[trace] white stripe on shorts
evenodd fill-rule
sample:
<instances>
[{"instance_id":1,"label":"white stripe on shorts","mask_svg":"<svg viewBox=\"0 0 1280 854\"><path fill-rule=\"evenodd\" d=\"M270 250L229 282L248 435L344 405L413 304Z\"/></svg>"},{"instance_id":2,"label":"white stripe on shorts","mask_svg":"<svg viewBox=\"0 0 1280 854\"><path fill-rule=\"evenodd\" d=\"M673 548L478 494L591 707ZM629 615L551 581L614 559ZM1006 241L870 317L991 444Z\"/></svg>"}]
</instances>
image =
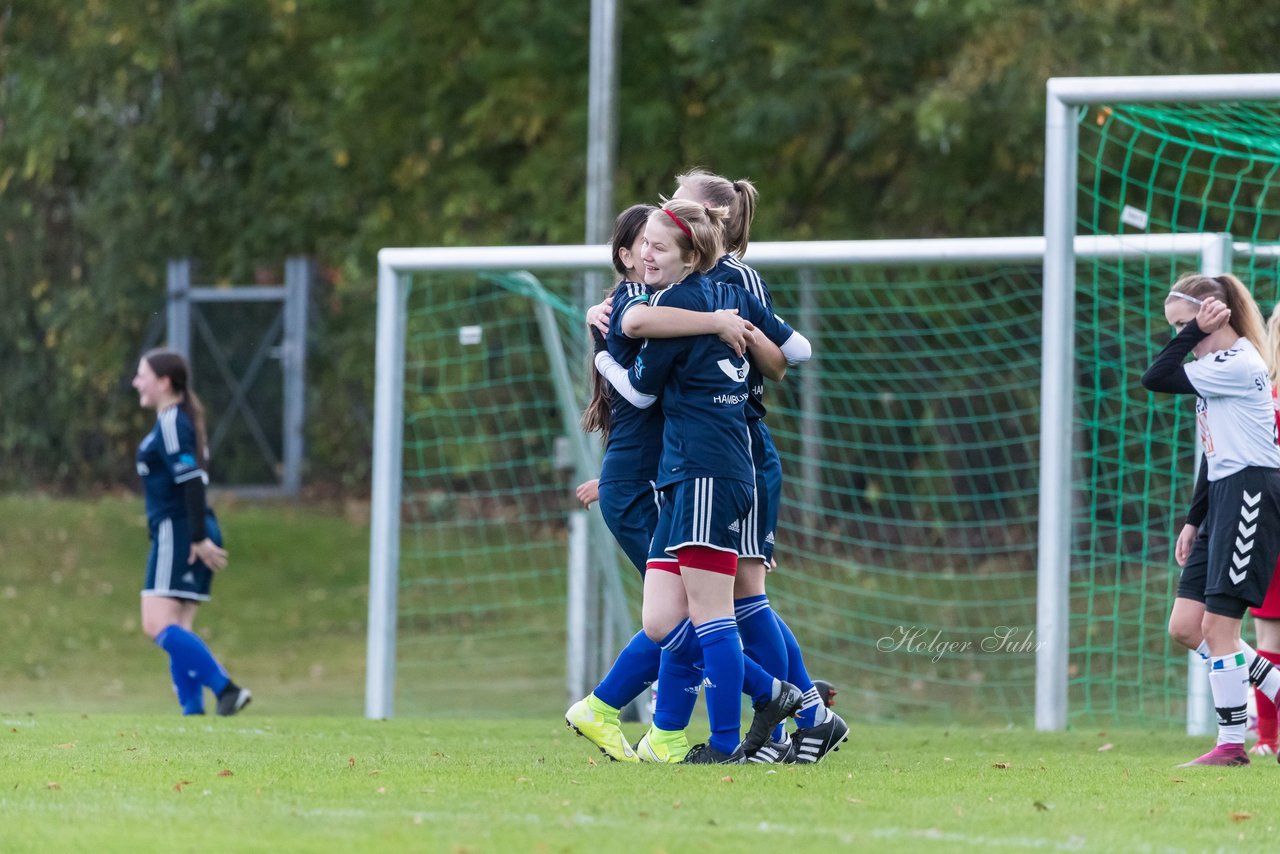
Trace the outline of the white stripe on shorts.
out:
<instances>
[{"instance_id":1,"label":"white stripe on shorts","mask_svg":"<svg viewBox=\"0 0 1280 854\"><path fill-rule=\"evenodd\" d=\"M156 570L153 589L160 591L166 591L171 589L174 552L172 522L167 518L161 521L157 531L157 547Z\"/></svg>"}]
</instances>

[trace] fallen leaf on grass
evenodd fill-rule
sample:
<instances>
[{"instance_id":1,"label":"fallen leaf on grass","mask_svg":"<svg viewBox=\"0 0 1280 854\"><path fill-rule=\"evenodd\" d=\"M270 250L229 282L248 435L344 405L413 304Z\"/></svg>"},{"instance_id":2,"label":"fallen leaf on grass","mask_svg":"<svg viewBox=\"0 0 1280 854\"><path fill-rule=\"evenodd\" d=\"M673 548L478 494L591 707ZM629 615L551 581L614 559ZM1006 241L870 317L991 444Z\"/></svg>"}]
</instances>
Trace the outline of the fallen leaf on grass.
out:
<instances>
[{"instance_id":1,"label":"fallen leaf on grass","mask_svg":"<svg viewBox=\"0 0 1280 854\"><path fill-rule=\"evenodd\" d=\"M851 804L863 804L864 802L862 799L850 797L851 798L847 798L847 802Z\"/></svg>"},{"instance_id":2,"label":"fallen leaf on grass","mask_svg":"<svg viewBox=\"0 0 1280 854\"><path fill-rule=\"evenodd\" d=\"M68 742L70 743L64 743L56 746L60 749L72 749L76 746L74 742Z\"/></svg>"},{"instance_id":3,"label":"fallen leaf on grass","mask_svg":"<svg viewBox=\"0 0 1280 854\"><path fill-rule=\"evenodd\" d=\"M1052 809L1052 806L1046 804L1041 801L1035 801L1033 805L1037 811L1048 811Z\"/></svg>"},{"instance_id":4,"label":"fallen leaf on grass","mask_svg":"<svg viewBox=\"0 0 1280 854\"><path fill-rule=\"evenodd\" d=\"M587 761L588 765L592 767L596 767L598 763L595 761L593 757L587 757Z\"/></svg>"},{"instance_id":5,"label":"fallen leaf on grass","mask_svg":"<svg viewBox=\"0 0 1280 854\"><path fill-rule=\"evenodd\" d=\"M1000 769L1002 770L1010 768L1010 763L1005 763L994 763L991 767L995 769Z\"/></svg>"},{"instance_id":6,"label":"fallen leaf on grass","mask_svg":"<svg viewBox=\"0 0 1280 854\"><path fill-rule=\"evenodd\" d=\"M525 777L521 776L521 777L516 778L515 782L518 784L523 783L527 783L531 782L530 778Z\"/></svg>"},{"instance_id":7,"label":"fallen leaf on grass","mask_svg":"<svg viewBox=\"0 0 1280 854\"><path fill-rule=\"evenodd\" d=\"M175 792L182 793L183 787L191 785L191 782L186 780L181 780L175 784L173 788Z\"/></svg>"},{"instance_id":8,"label":"fallen leaf on grass","mask_svg":"<svg viewBox=\"0 0 1280 854\"><path fill-rule=\"evenodd\" d=\"M217 776L222 777L227 777L234 776L234 774L231 770L227 769L223 769L218 772Z\"/></svg>"},{"instance_id":9,"label":"fallen leaf on grass","mask_svg":"<svg viewBox=\"0 0 1280 854\"><path fill-rule=\"evenodd\" d=\"M51 790L60 790L60 784L56 782L50 782L46 784L47 788Z\"/></svg>"},{"instance_id":10,"label":"fallen leaf on grass","mask_svg":"<svg viewBox=\"0 0 1280 854\"><path fill-rule=\"evenodd\" d=\"M1254 817L1252 813L1246 812L1234 812L1230 814L1231 820L1237 822L1250 820Z\"/></svg>"},{"instance_id":11,"label":"fallen leaf on grass","mask_svg":"<svg viewBox=\"0 0 1280 854\"><path fill-rule=\"evenodd\" d=\"M386 793L386 788L384 787L378 787L380 788L376 789L376 793L381 795Z\"/></svg>"},{"instance_id":12,"label":"fallen leaf on grass","mask_svg":"<svg viewBox=\"0 0 1280 854\"><path fill-rule=\"evenodd\" d=\"M1114 745L1110 743L1105 743L1096 750L1099 752L1103 752L1108 751L1113 749Z\"/></svg>"},{"instance_id":13,"label":"fallen leaf on grass","mask_svg":"<svg viewBox=\"0 0 1280 854\"><path fill-rule=\"evenodd\" d=\"M725 783L730 783L734 782L734 778L730 775L726 775L720 779L720 782Z\"/></svg>"}]
</instances>

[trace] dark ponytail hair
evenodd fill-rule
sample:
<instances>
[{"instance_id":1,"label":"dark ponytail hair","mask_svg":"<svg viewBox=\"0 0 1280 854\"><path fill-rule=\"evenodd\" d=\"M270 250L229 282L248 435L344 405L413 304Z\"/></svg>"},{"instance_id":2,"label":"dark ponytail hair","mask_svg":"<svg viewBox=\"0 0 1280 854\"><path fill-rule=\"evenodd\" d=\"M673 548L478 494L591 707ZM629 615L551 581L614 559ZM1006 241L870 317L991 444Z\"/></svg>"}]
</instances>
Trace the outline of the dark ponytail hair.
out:
<instances>
[{"instance_id":1,"label":"dark ponytail hair","mask_svg":"<svg viewBox=\"0 0 1280 854\"><path fill-rule=\"evenodd\" d=\"M636 204L622 211L615 220L611 243L613 265L619 276L627 276L627 269L620 257L620 250L632 247L645 227L649 214L656 210L654 206L646 204ZM591 379L591 398L582 416L581 425L585 432L601 432L603 441L607 443L610 429L611 398L612 392L608 384L594 367L594 353L587 368Z\"/></svg>"},{"instance_id":2,"label":"dark ponytail hair","mask_svg":"<svg viewBox=\"0 0 1280 854\"><path fill-rule=\"evenodd\" d=\"M156 348L145 353L143 357L156 376L169 379L171 390L180 397L178 405L193 423L196 432L197 462L202 466L208 462L206 425L204 408L199 398L190 386L190 371L186 359L175 351L163 348Z\"/></svg>"}]
</instances>

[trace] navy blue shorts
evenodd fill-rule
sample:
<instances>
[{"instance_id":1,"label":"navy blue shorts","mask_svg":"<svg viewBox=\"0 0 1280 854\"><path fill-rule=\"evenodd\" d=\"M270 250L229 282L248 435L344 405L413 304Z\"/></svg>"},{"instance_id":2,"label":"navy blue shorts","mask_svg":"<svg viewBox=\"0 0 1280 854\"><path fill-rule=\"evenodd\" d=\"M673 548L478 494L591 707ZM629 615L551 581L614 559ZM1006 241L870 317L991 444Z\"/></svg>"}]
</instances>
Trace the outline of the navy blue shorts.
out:
<instances>
[{"instance_id":1,"label":"navy blue shorts","mask_svg":"<svg viewBox=\"0 0 1280 854\"><path fill-rule=\"evenodd\" d=\"M604 521L617 542L633 565L643 576L646 560L657 524L661 502L661 494L650 480L612 480L598 484L599 502Z\"/></svg>"},{"instance_id":2,"label":"navy blue shorts","mask_svg":"<svg viewBox=\"0 0 1280 854\"><path fill-rule=\"evenodd\" d=\"M759 558L767 565L773 557L775 542L775 534L780 505L782 482L782 471L780 459L770 434L762 419L750 419L748 423L753 461L756 477L754 503L743 527L739 554L745 558Z\"/></svg>"},{"instance_id":3,"label":"navy blue shorts","mask_svg":"<svg viewBox=\"0 0 1280 854\"><path fill-rule=\"evenodd\" d=\"M191 544L188 521L183 517L174 519L162 519L151 531L151 544L142 596L156 596L201 601L209 601L213 572L198 558L194 564L187 564ZM205 520L207 535L220 547L223 543L220 528L212 513L207 513Z\"/></svg>"},{"instance_id":4,"label":"navy blue shorts","mask_svg":"<svg viewBox=\"0 0 1280 854\"><path fill-rule=\"evenodd\" d=\"M754 490L752 485L735 480L705 477L682 481L664 488L663 501L648 558L649 564L674 564L676 550L684 546L699 545L718 551L737 554L741 544L743 522L752 507Z\"/></svg>"}]
</instances>

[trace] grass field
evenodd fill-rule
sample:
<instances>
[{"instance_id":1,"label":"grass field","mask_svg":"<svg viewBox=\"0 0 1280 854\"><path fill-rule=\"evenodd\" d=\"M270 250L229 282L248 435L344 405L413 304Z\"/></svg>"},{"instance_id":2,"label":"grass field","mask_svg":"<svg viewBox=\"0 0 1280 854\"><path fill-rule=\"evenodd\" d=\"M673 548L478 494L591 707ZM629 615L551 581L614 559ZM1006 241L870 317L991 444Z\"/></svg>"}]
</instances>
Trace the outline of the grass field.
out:
<instances>
[{"instance_id":1,"label":"grass field","mask_svg":"<svg viewBox=\"0 0 1280 854\"><path fill-rule=\"evenodd\" d=\"M253 504L220 495L218 509L233 537L234 570L219 579L214 602L197 626L259 699L239 718L182 719L176 713L164 658L137 629L137 589L146 536L139 502L130 496L71 501L13 495L0 503L0 852L208 850L222 844L236 851L735 851L815 845L873 851L1029 850L1188 851L1270 848L1280 826L1276 762L1225 770L1174 768L1209 745L1171 730L1082 729L1062 735L1011 729L866 724L842 695L840 709L854 726L847 746L818 767L667 768L615 766L565 729L552 696L535 712L513 699L519 678L459 680L455 697L408 707L434 714L375 723L362 719L368 533L362 506Z\"/></svg>"},{"instance_id":2,"label":"grass field","mask_svg":"<svg viewBox=\"0 0 1280 854\"><path fill-rule=\"evenodd\" d=\"M1278 828L1275 792L1279 771L1274 762L1241 769L1177 769L1171 766L1194 751L1186 738L1126 732L1049 735L1026 732L857 727L845 749L817 767L688 767L626 766L610 763L554 720L492 722L399 720L384 723L337 717L269 717L249 709L242 717L191 722L171 716L45 714L4 718L0 739L0 849L7 851L204 851L224 842L235 851L634 851L638 852L741 851L807 846L875 851L1037 850L1157 852L1271 848Z\"/></svg>"}]
</instances>

